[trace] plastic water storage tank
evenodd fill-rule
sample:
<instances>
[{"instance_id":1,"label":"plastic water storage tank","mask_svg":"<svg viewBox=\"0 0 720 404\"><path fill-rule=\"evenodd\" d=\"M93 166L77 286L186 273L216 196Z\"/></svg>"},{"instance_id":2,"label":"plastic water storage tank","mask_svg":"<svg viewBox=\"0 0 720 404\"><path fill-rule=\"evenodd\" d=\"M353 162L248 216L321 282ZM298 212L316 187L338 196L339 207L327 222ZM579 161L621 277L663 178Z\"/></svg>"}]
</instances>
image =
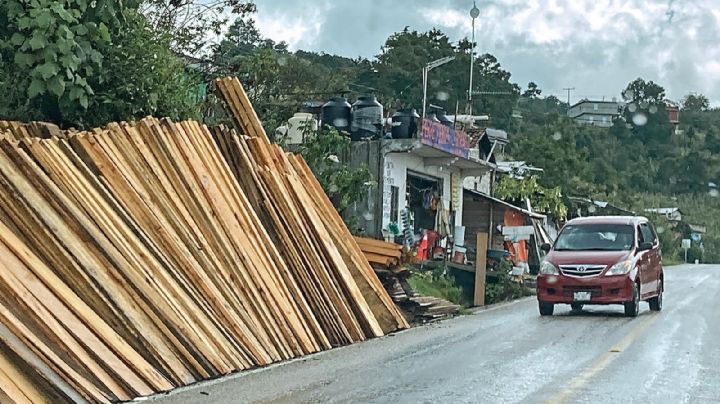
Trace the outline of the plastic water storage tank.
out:
<instances>
[{"instance_id":1,"label":"plastic water storage tank","mask_svg":"<svg viewBox=\"0 0 720 404\"><path fill-rule=\"evenodd\" d=\"M376 100L375 96L368 95L359 97L357 101L352 106L351 140L360 140L364 138L378 138L382 132L383 126L383 106Z\"/></svg>"},{"instance_id":2,"label":"plastic water storage tank","mask_svg":"<svg viewBox=\"0 0 720 404\"><path fill-rule=\"evenodd\" d=\"M305 130L309 130L314 132L318 130L318 122L314 115L310 113L298 112L288 120L286 144L299 144L303 143Z\"/></svg>"},{"instance_id":3,"label":"plastic water storage tank","mask_svg":"<svg viewBox=\"0 0 720 404\"><path fill-rule=\"evenodd\" d=\"M344 97L334 97L321 107L321 120L323 125L328 125L334 127L339 131L350 133L351 111L351 106Z\"/></svg>"},{"instance_id":4,"label":"plastic water storage tank","mask_svg":"<svg viewBox=\"0 0 720 404\"><path fill-rule=\"evenodd\" d=\"M446 126L453 126L453 121L448 118L445 111L444 110L440 110L436 112L436 116L437 118L440 122L441 123Z\"/></svg>"},{"instance_id":5,"label":"plastic water storage tank","mask_svg":"<svg viewBox=\"0 0 720 404\"><path fill-rule=\"evenodd\" d=\"M415 109L410 108L408 109L402 109L397 111L392 117L392 139L403 139L412 138L417 131L417 127L419 116Z\"/></svg>"}]
</instances>

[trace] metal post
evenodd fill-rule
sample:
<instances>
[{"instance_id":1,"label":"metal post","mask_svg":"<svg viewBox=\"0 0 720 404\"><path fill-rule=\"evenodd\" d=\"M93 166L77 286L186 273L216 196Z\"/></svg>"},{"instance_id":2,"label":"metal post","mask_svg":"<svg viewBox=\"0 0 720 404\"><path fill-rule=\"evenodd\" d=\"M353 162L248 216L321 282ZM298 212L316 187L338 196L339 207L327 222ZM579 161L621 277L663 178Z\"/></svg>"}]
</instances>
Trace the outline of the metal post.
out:
<instances>
[{"instance_id":1,"label":"metal post","mask_svg":"<svg viewBox=\"0 0 720 404\"><path fill-rule=\"evenodd\" d=\"M475 53L475 20L479 15L479 10L474 1L473 7L470 11L470 15L472 19L472 35L470 65L469 85L468 94L468 104L467 109L469 115L472 115L472 106L473 84L473 76Z\"/></svg>"},{"instance_id":2,"label":"metal post","mask_svg":"<svg viewBox=\"0 0 720 404\"><path fill-rule=\"evenodd\" d=\"M428 67L426 66L422 69L423 91L422 113L422 119L426 119L426 109L427 89L428 71Z\"/></svg>"},{"instance_id":3,"label":"metal post","mask_svg":"<svg viewBox=\"0 0 720 404\"><path fill-rule=\"evenodd\" d=\"M475 17L472 20L472 32L471 55L470 68L469 81L468 98L468 102L470 106L470 113L472 110L472 101L473 79L474 62L475 54Z\"/></svg>"}]
</instances>

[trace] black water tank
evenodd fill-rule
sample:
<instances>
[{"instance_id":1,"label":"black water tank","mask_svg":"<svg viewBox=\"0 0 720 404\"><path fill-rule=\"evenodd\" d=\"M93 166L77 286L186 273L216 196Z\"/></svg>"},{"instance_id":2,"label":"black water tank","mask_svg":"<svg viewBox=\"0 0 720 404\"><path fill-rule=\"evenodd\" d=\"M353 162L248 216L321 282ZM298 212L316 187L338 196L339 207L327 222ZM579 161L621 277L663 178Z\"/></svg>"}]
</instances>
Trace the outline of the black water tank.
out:
<instances>
[{"instance_id":1,"label":"black water tank","mask_svg":"<svg viewBox=\"0 0 720 404\"><path fill-rule=\"evenodd\" d=\"M453 121L448 118L445 111L443 110L439 110L436 114L437 119L444 125L447 126L453 126Z\"/></svg>"},{"instance_id":2,"label":"black water tank","mask_svg":"<svg viewBox=\"0 0 720 404\"><path fill-rule=\"evenodd\" d=\"M352 106L351 140L360 140L364 138L378 138L382 132L383 126L383 106L378 102L374 96L360 96L356 102Z\"/></svg>"},{"instance_id":3,"label":"black water tank","mask_svg":"<svg viewBox=\"0 0 720 404\"><path fill-rule=\"evenodd\" d=\"M351 106L344 97L334 97L322 106L321 111L321 120L323 125L328 125L334 127L339 131L350 132L351 112Z\"/></svg>"},{"instance_id":4,"label":"black water tank","mask_svg":"<svg viewBox=\"0 0 720 404\"><path fill-rule=\"evenodd\" d=\"M415 109L410 108L408 109L402 109L397 111L392 117L393 126L392 127L392 139L403 139L412 138L417 130L417 124L420 117Z\"/></svg>"}]
</instances>

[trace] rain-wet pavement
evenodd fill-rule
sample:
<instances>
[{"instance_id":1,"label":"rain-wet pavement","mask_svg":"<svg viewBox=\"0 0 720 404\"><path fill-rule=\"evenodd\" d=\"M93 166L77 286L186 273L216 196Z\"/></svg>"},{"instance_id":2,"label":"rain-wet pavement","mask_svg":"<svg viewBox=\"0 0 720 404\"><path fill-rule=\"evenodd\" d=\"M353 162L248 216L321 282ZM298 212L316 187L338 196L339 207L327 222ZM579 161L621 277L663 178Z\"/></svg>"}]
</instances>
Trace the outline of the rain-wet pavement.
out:
<instances>
[{"instance_id":1,"label":"rain-wet pavement","mask_svg":"<svg viewBox=\"0 0 720 404\"><path fill-rule=\"evenodd\" d=\"M688 265L667 268L663 311L654 313L644 303L637 318L624 318L621 306L592 306L579 313L571 313L568 306L557 306L554 317L539 317L535 297L524 299L439 323L265 368L195 385L154 399L156 403L335 402L454 402L490 403L523 402L531 403L546 402L594 403L614 402L720 403L720 266Z\"/></svg>"}]
</instances>

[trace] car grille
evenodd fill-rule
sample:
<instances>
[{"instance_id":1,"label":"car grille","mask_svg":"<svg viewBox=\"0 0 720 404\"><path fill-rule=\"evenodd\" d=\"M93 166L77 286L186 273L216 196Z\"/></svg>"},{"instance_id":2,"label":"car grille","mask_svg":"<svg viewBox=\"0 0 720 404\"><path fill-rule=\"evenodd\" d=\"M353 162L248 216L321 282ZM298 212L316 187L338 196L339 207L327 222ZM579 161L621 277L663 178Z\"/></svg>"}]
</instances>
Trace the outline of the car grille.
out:
<instances>
[{"instance_id":1,"label":"car grille","mask_svg":"<svg viewBox=\"0 0 720 404\"><path fill-rule=\"evenodd\" d=\"M605 265L561 265L560 268L563 274L564 275L578 277L585 277L596 276L600 274L606 267Z\"/></svg>"},{"instance_id":2,"label":"car grille","mask_svg":"<svg viewBox=\"0 0 720 404\"><path fill-rule=\"evenodd\" d=\"M593 297L602 296L602 288L598 286L564 286L563 289L563 295L567 297L572 297L575 292L590 292Z\"/></svg>"}]
</instances>

